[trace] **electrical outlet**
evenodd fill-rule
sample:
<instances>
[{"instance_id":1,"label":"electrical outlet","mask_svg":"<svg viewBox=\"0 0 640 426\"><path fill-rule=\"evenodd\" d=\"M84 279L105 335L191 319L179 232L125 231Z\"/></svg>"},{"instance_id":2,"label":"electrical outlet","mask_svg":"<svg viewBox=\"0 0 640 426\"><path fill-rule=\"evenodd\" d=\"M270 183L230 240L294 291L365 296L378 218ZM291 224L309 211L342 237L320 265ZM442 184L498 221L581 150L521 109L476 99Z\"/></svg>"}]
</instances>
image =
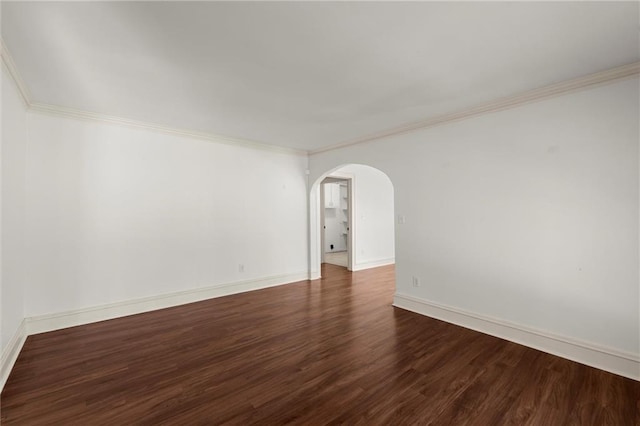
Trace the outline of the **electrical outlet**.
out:
<instances>
[{"instance_id":1,"label":"electrical outlet","mask_svg":"<svg viewBox=\"0 0 640 426\"><path fill-rule=\"evenodd\" d=\"M405 224L406 220L404 215L398 215L397 217L397 221L399 225Z\"/></svg>"},{"instance_id":2,"label":"electrical outlet","mask_svg":"<svg viewBox=\"0 0 640 426\"><path fill-rule=\"evenodd\" d=\"M238 271L240 272L244 272L244 264L239 264L238 267Z\"/></svg>"},{"instance_id":3,"label":"electrical outlet","mask_svg":"<svg viewBox=\"0 0 640 426\"><path fill-rule=\"evenodd\" d=\"M412 279L412 283L413 287L419 287L421 286L421 282L419 278L415 276L413 276Z\"/></svg>"}]
</instances>

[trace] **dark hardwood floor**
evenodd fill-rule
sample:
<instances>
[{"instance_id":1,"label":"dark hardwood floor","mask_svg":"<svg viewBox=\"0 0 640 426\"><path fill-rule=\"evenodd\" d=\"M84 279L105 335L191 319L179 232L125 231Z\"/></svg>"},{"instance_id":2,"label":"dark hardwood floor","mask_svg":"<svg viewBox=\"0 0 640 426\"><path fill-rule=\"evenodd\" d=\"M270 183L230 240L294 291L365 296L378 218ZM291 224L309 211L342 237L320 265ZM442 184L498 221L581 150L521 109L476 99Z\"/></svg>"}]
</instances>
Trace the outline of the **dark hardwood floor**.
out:
<instances>
[{"instance_id":1,"label":"dark hardwood floor","mask_svg":"<svg viewBox=\"0 0 640 426\"><path fill-rule=\"evenodd\" d=\"M391 307L395 273L391 266L351 274L341 267L325 265L322 281L301 282L28 337L2 395L2 425L83 425L300 424L304 425L329 424L391 425L410 424L459 425L639 425L640 383L493 337Z\"/></svg>"}]
</instances>

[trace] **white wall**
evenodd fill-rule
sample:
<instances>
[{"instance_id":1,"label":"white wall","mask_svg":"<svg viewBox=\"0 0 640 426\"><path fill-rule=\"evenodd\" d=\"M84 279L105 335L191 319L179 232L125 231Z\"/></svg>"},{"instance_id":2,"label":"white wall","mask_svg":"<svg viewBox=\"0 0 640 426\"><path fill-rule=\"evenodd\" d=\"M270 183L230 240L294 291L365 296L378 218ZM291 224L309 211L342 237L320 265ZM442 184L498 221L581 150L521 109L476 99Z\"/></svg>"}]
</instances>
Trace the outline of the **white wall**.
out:
<instances>
[{"instance_id":1,"label":"white wall","mask_svg":"<svg viewBox=\"0 0 640 426\"><path fill-rule=\"evenodd\" d=\"M396 226L397 292L626 352L640 354L639 281L639 207L638 150L639 84L637 79L622 81L499 112L386 139L314 155L310 159L311 183L327 171L346 163L364 163L383 170L391 179L395 189L396 215L404 215L407 223ZM421 278L421 287L411 287L412 275Z\"/></svg>"},{"instance_id":2,"label":"white wall","mask_svg":"<svg viewBox=\"0 0 640 426\"><path fill-rule=\"evenodd\" d=\"M355 223L353 228L355 245L356 249L354 270L365 268L369 265L393 262L395 254L394 229L394 202L393 185L387 176L379 170L368 166L357 164L352 164L340 168L335 172L352 174L354 178L354 203Z\"/></svg>"},{"instance_id":3,"label":"white wall","mask_svg":"<svg viewBox=\"0 0 640 426\"><path fill-rule=\"evenodd\" d=\"M17 330L24 316L23 289L25 281L24 245L25 187L25 165L27 129L26 124L26 108L13 82L4 67L2 67L2 90L1 133L2 137L0 154L1 160L1 270L0 292L1 306L0 324L1 334L1 353L5 348Z\"/></svg>"},{"instance_id":4,"label":"white wall","mask_svg":"<svg viewBox=\"0 0 640 426\"><path fill-rule=\"evenodd\" d=\"M29 151L27 170L27 241L29 268L25 316L36 316L238 281L303 273L307 271L306 157L226 145L109 124L50 116L31 111ZM239 264L244 264L244 272L239 272Z\"/></svg>"},{"instance_id":5,"label":"white wall","mask_svg":"<svg viewBox=\"0 0 640 426\"><path fill-rule=\"evenodd\" d=\"M326 253L333 252L338 252L347 250L346 238L343 236L343 232L342 230L344 227L342 223L343 219L339 208L324 208L325 218L325 245L324 250Z\"/></svg>"}]
</instances>

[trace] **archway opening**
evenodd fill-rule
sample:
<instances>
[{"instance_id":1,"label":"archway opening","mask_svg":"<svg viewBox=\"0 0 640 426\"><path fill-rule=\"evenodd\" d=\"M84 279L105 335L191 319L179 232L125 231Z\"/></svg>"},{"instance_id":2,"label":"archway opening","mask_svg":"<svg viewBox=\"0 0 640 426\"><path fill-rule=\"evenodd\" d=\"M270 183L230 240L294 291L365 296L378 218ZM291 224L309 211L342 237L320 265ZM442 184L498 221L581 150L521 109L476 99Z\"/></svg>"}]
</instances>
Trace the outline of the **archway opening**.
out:
<instances>
[{"instance_id":1,"label":"archway opening","mask_svg":"<svg viewBox=\"0 0 640 426\"><path fill-rule=\"evenodd\" d=\"M310 188L310 252L310 279L320 278L322 274L322 263L327 261L327 254L340 250L346 251L348 256L347 269L357 271L395 263L395 238L394 189L391 180L384 172L371 166L359 164L345 164L327 171L317 178ZM337 200L326 201L332 196L328 185L341 183L346 182L348 205L343 202L340 190L333 190ZM325 228L330 220L336 221L331 230L336 233L325 239Z\"/></svg>"}]
</instances>

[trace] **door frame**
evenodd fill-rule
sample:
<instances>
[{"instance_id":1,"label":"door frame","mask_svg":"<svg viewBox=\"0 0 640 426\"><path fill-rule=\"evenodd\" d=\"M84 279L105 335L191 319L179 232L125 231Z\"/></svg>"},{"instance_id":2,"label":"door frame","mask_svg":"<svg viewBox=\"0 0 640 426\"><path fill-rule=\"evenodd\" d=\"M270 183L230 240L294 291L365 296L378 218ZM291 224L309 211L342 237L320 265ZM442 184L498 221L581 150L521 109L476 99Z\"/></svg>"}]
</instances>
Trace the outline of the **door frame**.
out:
<instances>
[{"instance_id":1,"label":"door frame","mask_svg":"<svg viewBox=\"0 0 640 426\"><path fill-rule=\"evenodd\" d=\"M324 177L320 183L320 244L321 264L324 263L325 251L325 223L324 184L326 179L332 180L347 181L347 195L348 221L347 226L348 230L347 235L347 270L352 271L355 264L355 237L356 220L355 209L356 205L355 200L355 175L351 173L339 172L336 171Z\"/></svg>"}]
</instances>

